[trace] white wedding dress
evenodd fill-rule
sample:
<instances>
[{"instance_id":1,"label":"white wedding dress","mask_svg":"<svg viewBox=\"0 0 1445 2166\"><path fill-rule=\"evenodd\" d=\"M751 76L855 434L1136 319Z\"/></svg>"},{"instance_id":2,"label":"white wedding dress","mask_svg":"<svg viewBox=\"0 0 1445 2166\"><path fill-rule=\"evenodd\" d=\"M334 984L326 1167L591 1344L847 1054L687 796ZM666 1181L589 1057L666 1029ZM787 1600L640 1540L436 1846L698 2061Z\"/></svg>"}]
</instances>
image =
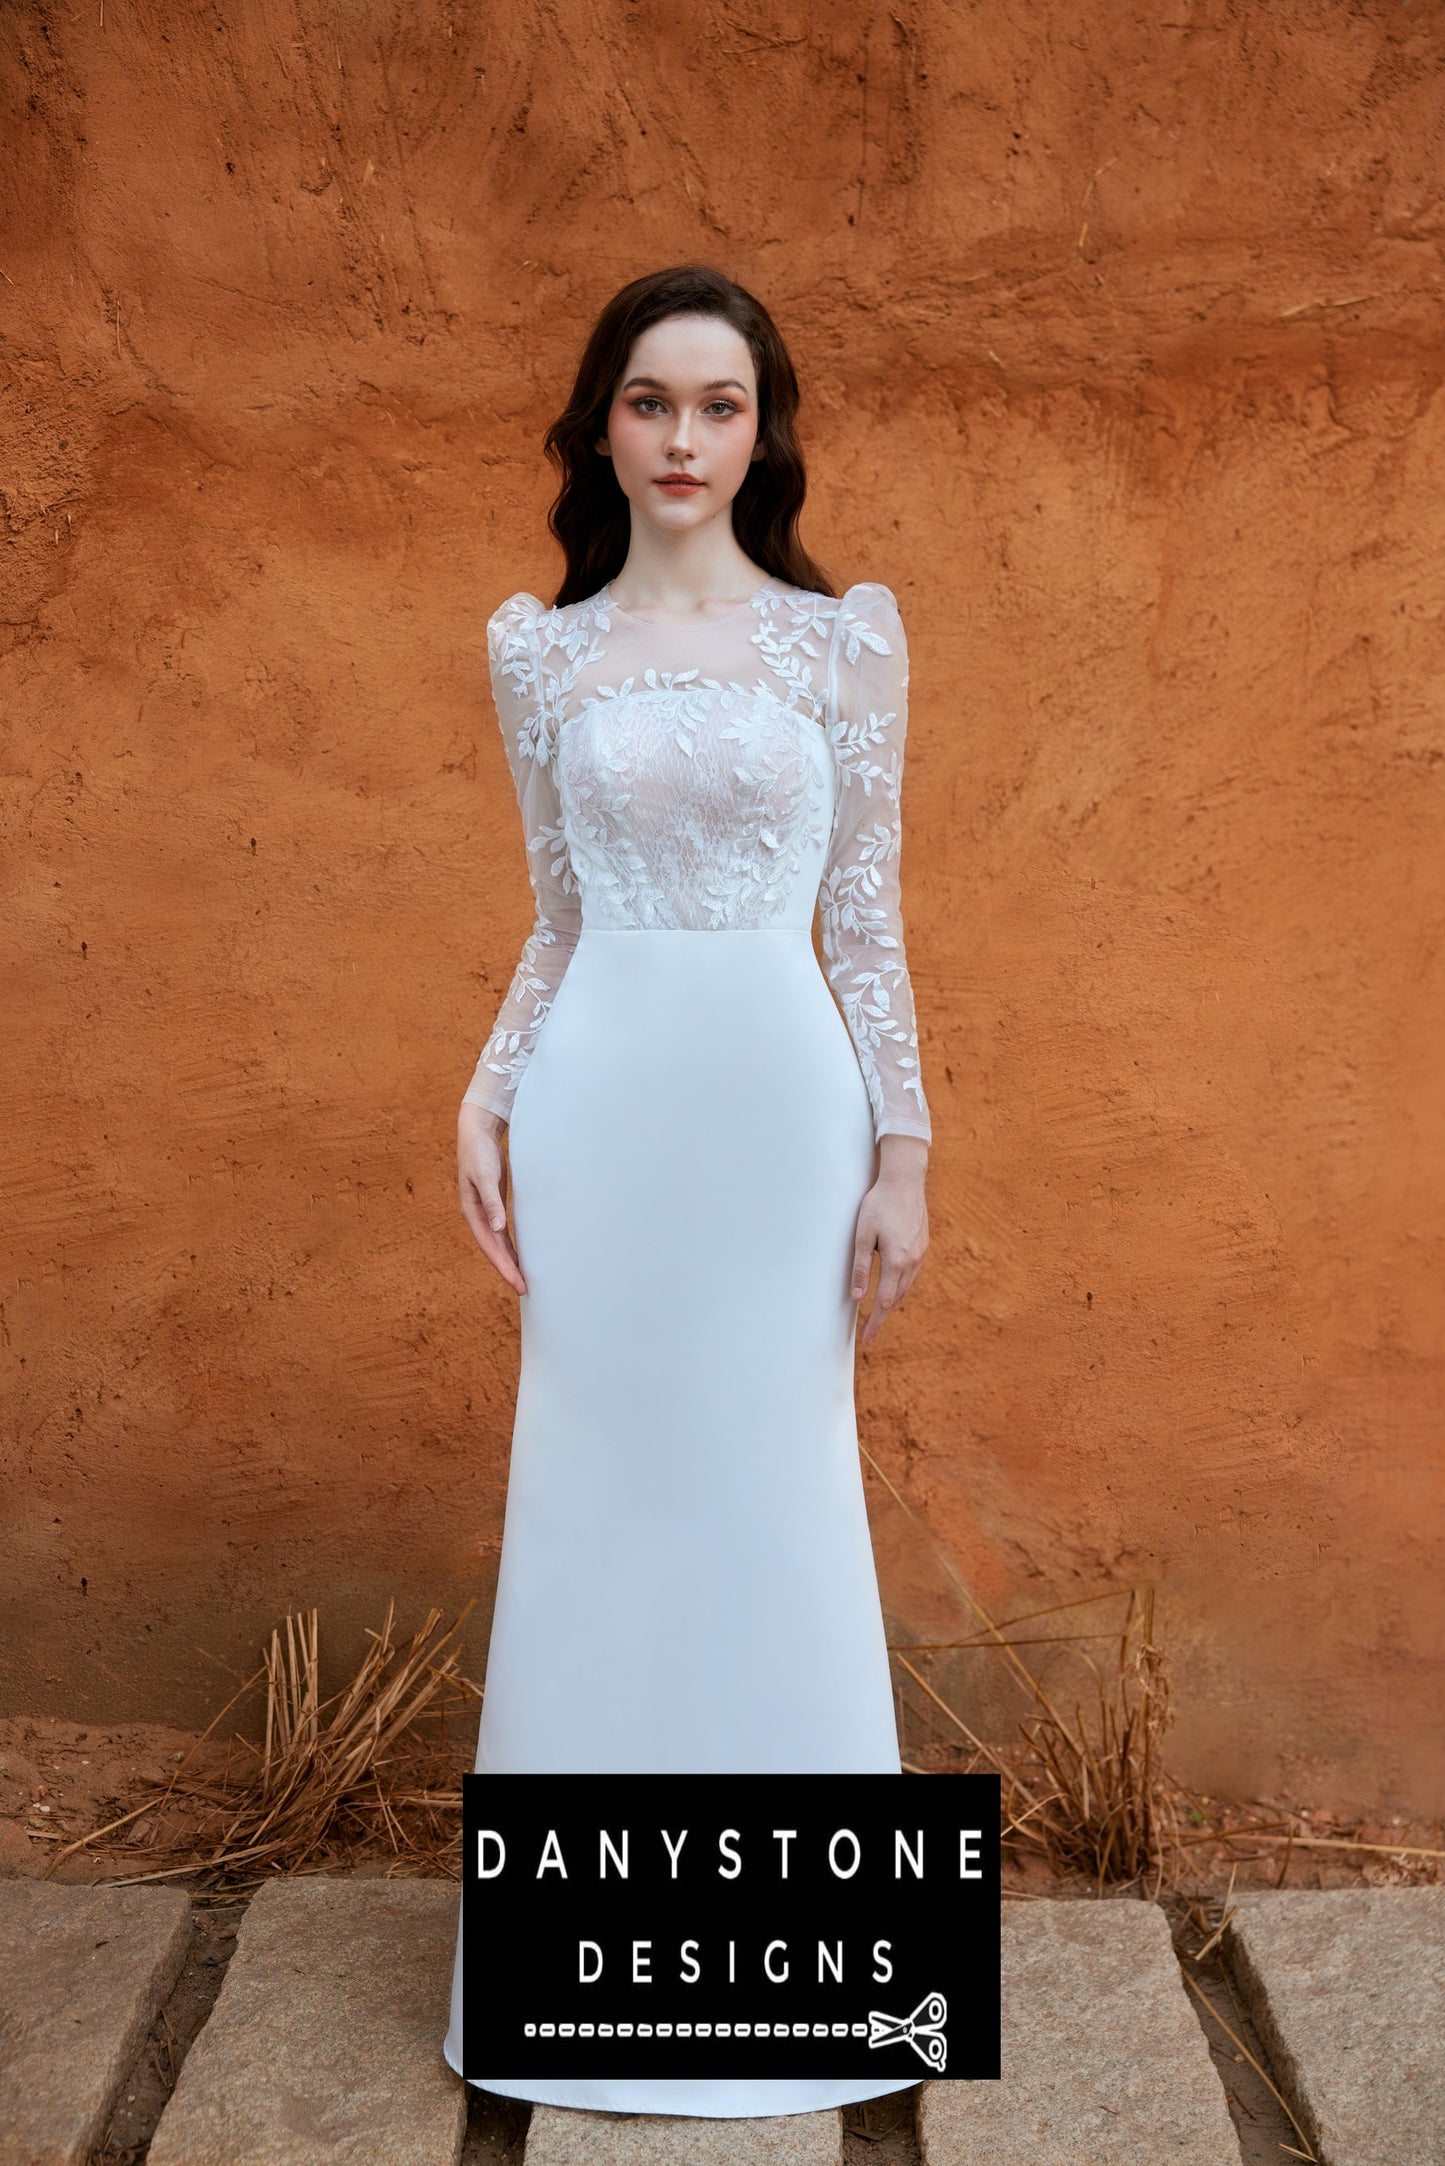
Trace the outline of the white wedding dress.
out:
<instances>
[{"instance_id":1,"label":"white wedding dress","mask_svg":"<svg viewBox=\"0 0 1445 2166\"><path fill-rule=\"evenodd\" d=\"M518 593L488 625L492 686L523 818L537 912L514 978L464 1097L508 1117L514 1239L528 1290L520 1299L521 1362L499 1572L475 1768L487 1772L901 1772L888 1662L857 1449L851 1259L859 1203L876 1175L875 1137L892 1132L930 1138L899 904L900 786L906 720L907 652L895 599L885 586L856 584L839 601L769 579L746 603L704 622L649 621L615 605L610 589L560 609ZM879 2080L509 2080L504 2050L464 2070L459 1924L446 2060L469 2080L510 2097L601 2110L735 2116L818 2110L909 2087ZM816 906L827 978L811 944Z\"/></svg>"}]
</instances>

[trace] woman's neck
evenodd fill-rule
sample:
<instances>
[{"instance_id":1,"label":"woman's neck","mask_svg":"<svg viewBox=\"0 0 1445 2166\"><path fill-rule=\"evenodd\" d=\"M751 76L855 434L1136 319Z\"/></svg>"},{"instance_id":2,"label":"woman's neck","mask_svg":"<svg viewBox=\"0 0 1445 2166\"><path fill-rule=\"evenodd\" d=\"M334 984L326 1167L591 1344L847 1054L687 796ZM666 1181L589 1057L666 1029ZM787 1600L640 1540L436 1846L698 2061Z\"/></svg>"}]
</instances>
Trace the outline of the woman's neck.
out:
<instances>
[{"instance_id":1,"label":"woman's neck","mask_svg":"<svg viewBox=\"0 0 1445 2166\"><path fill-rule=\"evenodd\" d=\"M707 613L708 607L733 606L748 599L769 576L744 553L730 527L717 535L708 530L678 538L655 536L634 522L625 564L608 585L620 609L673 617Z\"/></svg>"}]
</instances>

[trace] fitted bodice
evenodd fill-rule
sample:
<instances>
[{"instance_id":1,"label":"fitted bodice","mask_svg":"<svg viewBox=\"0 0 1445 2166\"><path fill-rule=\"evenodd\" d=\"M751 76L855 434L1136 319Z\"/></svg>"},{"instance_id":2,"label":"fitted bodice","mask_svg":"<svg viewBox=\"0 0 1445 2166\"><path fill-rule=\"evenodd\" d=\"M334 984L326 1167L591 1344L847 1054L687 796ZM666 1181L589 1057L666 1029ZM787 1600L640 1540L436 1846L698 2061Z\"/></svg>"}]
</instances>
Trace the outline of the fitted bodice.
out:
<instances>
[{"instance_id":1,"label":"fitted bodice","mask_svg":"<svg viewBox=\"0 0 1445 2166\"><path fill-rule=\"evenodd\" d=\"M610 584L584 602L550 610L526 593L505 602L488 625L492 683L526 835L538 912L511 987L465 1097L504 1114L581 930L671 929L698 932L810 926L817 909L828 977L857 1050L878 1132L932 1133L919 1070L911 986L904 954L898 874L907 648L893 595L877 584L851 587L840 601L770 580L747 601L713 618L687 624L643 619L614 604Z\"/></svg>"},{"instance_id":2,"label":"fitted bodice","mask_svg":"<svg viewBox=\"0 0 1445 2166\"><path fill-rule=\"evenodd\" d=\"M558 796L569 861L579 892L582 924L605 928L746 929L772 925L811 926L823 872L834 797L832 753L822 728L770 692L699 683L687 672L688 681L654 685L588 701L561 732L556 754Z\"/></svg>"}]
</instances>

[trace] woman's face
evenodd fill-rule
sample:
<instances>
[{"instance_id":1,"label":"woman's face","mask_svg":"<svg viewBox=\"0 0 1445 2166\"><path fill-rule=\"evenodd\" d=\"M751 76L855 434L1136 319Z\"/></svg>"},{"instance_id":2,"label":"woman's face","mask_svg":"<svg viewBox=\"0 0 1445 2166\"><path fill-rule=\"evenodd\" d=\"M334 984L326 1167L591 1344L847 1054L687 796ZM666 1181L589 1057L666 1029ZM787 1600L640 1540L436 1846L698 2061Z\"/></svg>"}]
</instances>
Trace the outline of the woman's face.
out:
<instances>
[{"instance_id":1,"label":"woman's face","mask_svg":"<svg viewBox=\"0 0 1445 2166\"><path fill-rule=\"evenodd\" d=\"M759 457L756 374L748 342L731 325L716 317L680 314L657 322L637 338L612 398L605 434L597 440L596 450L611 457L618 482L634 513L661 531L676 533L699 527L727 510L753 460Z\"/></svg>"}]
</instances>

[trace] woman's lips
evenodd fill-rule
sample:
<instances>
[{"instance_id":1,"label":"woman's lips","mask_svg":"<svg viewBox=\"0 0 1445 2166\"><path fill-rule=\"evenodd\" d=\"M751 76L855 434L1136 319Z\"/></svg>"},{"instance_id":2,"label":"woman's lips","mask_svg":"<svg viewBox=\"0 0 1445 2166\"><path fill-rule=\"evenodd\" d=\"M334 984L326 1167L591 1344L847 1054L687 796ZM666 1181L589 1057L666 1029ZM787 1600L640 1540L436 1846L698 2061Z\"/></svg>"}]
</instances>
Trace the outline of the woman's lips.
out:
<instances>
[{"instance_id":1,"label":"woman's lips","mask_svg":"<svg viewBox=\"0 0 1445 2166\"><path fill-rule=\"evenodd\" d=\"M655 484L666 491L680 495L692 493L705 485L698 480L692 478L676 476L660 477Z\"/></svg>"}]
</instances>

